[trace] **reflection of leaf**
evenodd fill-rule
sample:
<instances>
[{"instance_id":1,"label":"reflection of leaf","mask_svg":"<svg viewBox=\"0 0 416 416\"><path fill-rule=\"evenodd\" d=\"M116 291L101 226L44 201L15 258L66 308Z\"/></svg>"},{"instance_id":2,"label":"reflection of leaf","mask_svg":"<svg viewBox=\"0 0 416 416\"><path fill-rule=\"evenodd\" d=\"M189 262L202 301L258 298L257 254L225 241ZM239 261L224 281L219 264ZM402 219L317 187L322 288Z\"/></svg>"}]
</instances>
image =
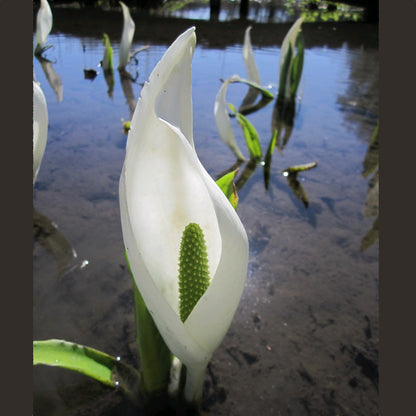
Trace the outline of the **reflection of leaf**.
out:
<instances>
[{"instance_id":1,"label":"reflection of leaf","mask_svg":"<svg viewBox=\"0 0 416 416\"><path fill-rule=\"evenodd\" d=\"M63 98L63 87L62 82L59 76L56 72L52 65L51 61L45 58L38 56L36 56L48 81L48 82L55 93L57 97L58 102L61 102Z\"/></svg>"},{"instance_id":2,"label":"reflection of leaf","mask_svg":"<svg viewBox=\"0 0 416 416\"><path fill-rule=\"evenodd\" d=\"M369 146L364 159L363 164L363 172L361 176L366 177L376 169L378 165L379 161L379 122L377 125L370 140Z\"/></svg>"},{"instance_id":3,"label":"reflection of leaf","mask_svg":"<svg viewBox=\"0 0 416 416\"><path fill-rule=\"evenodd\" d=\"M295 100L281 100L277 99L275 105L272 116L272 130L273 132L277 130L278 134L276 140L276 145L280 153L285 148L289 140L293 130L295 113Z\"/></svg>"},{"instance_id":4,"label":"reflection of leaf","mask_svg":"<svg viewBox=\"0 0 416 416\"><path fill-rule=\"evenodd\" d=\"M110 98L113 98L113 92L115 83L113 70L105 70L104 72L104 76L106 83L108 87L107 93Z\"/></svg>"},{"instance_id":5,"label":"reflection of leaf","mask_svg":"<svg viewBox=\"0 0 416 416\"><path fill-rule=\"evenodd\" d=\"M130 119L132 119L133 115L136 105L136 101L133 90L132 85L133 81L132 77L130 73L122 69L119 69L120 79L122 87L123 92L130 110Z\"/></svg>"},{"instance_id":6,"label":"reflection of leaf","mask_svg":"<svg viewBox=\"0 0 416 416\"><path fill-rule=\"evenodd\" d=\"M250 87L248 92L238 110L238 112L244 115L247 115L257 111L263 108L269 104L273 99L265 95L262 95L260 100L256 103L254 103L252 99L252 95L256 94L255 95L257 98L258 92L252 87Z\"/></svg>"},{"instance_id":7,"label":"reflection of leaf","mask_svg":"<svg viewBox=\"0 0 416 416\"><path fill-rule=\"evenodd\" d=\"M376 243L379 238L379 217L378 215L373 223L372 228L366 233L361 242L360 250L363 251L367 250L367 249L375 243Z\"/></svg>"},{"instance_id":8,"label":"reflection of leaf","mask_svg":"<svg viewBox=\"0 0 416 416\"><path fill-rule=\"evenodd\" d=\"M296 198L300 200L304 205L307 208L309 204L309 200L305 190L304 189L300 183L297 178L298 173L296 172L297 173L292 173L287 175L287 180L288 184Z\"/></svg>"},{"instance_id":9,"label":"reflection of leaf","mask_svg":"<svg viewBox=\"0 0 416 416\"><path fill-rule=\"evenodd\" d=\"M270 176L270 172L272 157L276 143L278 132L279 131L275 130L271 139L268 146L264 160L264 179L266 191L268 189L269 185Z\"/></svg>"},{"instance_id":10,"label":"reflection of leaf","mask_svg":"<svg viewBox=\"0 0 416 416\"><path fill-rule=\"evenodd\" d=\"M377 241L379 237L379 173L378 169L379 161L379 122L376 127L371 138L363 163L363 168L362 177L368 177L372 172L376 171L369 181L369 188L367 192L367 196L364 209L364 215L367 217L377 216L370 230L365 235L362 240L360 249L363 251L367 249Z\"/></svg>"},{"instance_id":11,"label":"reflection of leaf","mask_svg":"<svg viewBox=\"0 0 416 416\"><path fill-rule=\"evenodd\" d=\"M33 225L34 239L48 252L52 255L58 267L58 278L61 278L68 269L71 261L78 256L72 246L62 233L58 229L49 219L35 210L33 211Z\"/></svg>"},{"instance_id":12,"label":"reflection of leaf","mask_svg":"<svg viewBox=\"0 0 416 416\"><path fill-rule=\"evenodd\" d=\"M237 74L229 78L230 83L243 83L249 86L249 90L244 99L238 110L239 113L246 115L254 112L264 107L270 103L274 99L274 95L268 90L262 86L258 83L251 80L247 80L239 77ZM256 100L259 94L261 94L261 98L256 104Z\"/></svg>"},{"instance_id":13,"label":"reflection of leaf","mask_svg":"<svg viewBox=\"0 0 416 416\"><path fill-rule=\"evenodd\" d=\"M237 191L241 190L244 185L250 177L251 177L255 170L257 165L257 161L251 160L246 164L246 166L240 176L236 182L236 187Z\"/></svg>"},{"instance_id":14,"label":"reflection of leaf","mask_svg":"<svg viewBox=\"0 0 416 416\"><path fill-rule=\"evenodd\" d=\"M379 174L378 169L369 182L369 188L367 192L367 196L364 209L364 214L366 217L370 217L378 215L379 209Z\"/></svg>"},{"instance_id":15,"label":"reflection of leaf","mask_svg":"<svg viewBox=\"0 0 416 416\"><path fill-rule=\"evenodd\" d=\"M234 208L237 209L238 203L238 198L237 191L235 186L234 179L238 172L238 167L237 169L224 175L217 180L216 181L217 184L226 196Z\"/></svg>"}]
</instances>

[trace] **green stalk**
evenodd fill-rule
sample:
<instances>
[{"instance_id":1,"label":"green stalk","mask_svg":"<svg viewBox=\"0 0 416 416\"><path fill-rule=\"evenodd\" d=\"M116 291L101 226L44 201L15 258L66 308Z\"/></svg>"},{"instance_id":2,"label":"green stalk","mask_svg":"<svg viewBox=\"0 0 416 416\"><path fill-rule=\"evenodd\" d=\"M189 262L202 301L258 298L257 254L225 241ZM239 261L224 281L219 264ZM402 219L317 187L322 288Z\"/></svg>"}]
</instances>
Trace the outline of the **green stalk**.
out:
<instances>
[{"instance_id":1,"label":"green stalk","mask_svg":"<svg viewBox=\"0 0 416 416\"><path fill-rule=\"evenodd\" d=\"M140 365L141 387L142 392L146 397L166 393L169 385L170 371L173 357L169 349L160 334L152 318L138 289L132 274L126 254L126 258L132 279L134 293L136 328L136 340L138 347L140 358Z\"/></svg>"}]
</instances>

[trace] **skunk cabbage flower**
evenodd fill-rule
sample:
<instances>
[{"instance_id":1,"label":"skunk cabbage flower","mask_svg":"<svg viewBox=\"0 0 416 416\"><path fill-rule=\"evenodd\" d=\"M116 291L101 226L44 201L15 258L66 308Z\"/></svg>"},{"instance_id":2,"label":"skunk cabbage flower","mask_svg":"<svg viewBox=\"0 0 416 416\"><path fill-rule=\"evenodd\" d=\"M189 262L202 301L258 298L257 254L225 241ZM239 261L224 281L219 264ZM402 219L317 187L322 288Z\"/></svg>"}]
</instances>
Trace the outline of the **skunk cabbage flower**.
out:
<instances>
[{"instance_id":1,"label":"skunk cabbage flower","mask_svg":"<svg viewBox=\"0 0 416 416\"><path fill-rule=\"evenodd\" d=\"M195 28L192 27L179 36L169 48L156 66L143 88L132 119L127 141L125 158L119 188L121 219L124 243L131 270L136 284L159 331L170 350L187 367L185 398L189 401L197 400L201 397L205 370L214 350L219 346L229 327L241 297L246 279L248 259L248 242L245 230L233 207L199 161L194 147L191 87L191 65L196 42ZM187 308L182 299L184 286L179 281L181 273L187 273L189 259L192 267L201 268L205 274L203 293L195 305ZM188 247L192 251L195 241L201 248L197 263L196 258L181 260Z\"/></svg>"},{"instance_id":2,"label":"skunk cabbage flower","mask_svg":"<svg viewBox=\"0 0 416 416\"><path fill-rule=\"evenodd\" d=\"M237 75L226 79L221 86L217 94L214 105L214 114L217 127L220 137L225 144L231 149L239 161L245 161L245 158L241 152L236 142L231 123L226 102L226 92L229 84L236 79L240 79Z\"/></svg>"},{"instance_id":3,"label":"skunk cabbage flower","mask_svg":"<svg viewBox=\"0 0 416 416\"><path fill-rule=\"evenodd\" d=\"M37 13L36 30L36 43L35 54L39 54L41 53L48 36L52 28L52 13L49 5L47 0L41 0L40 8Z\"/></svg>"},{"instance_id":4,"label":"skunk cabbage flower","mask_svg":"<svg viewBox=\"0 0 416 416\"><path fill-rule=\"evenodd\" d=\"M119 68L124 68L128 63L130 59L130 51L135 31L135 24L131 16L128 8L123 2L119 2L122 8L123 16L123 29L119 53Z\"/></svg>"},{"instance_id":5,"label":"skunk cabbage flower","mask_svg":"<svg viewBox=\"0 0 416 416\"><path fill-rule=\"evenodd\" d=\"M48 116L46 100L42 90L37 82L33 81L33 184L35 183L46 146L48 125Z\"/></svg>"}]
</instances>

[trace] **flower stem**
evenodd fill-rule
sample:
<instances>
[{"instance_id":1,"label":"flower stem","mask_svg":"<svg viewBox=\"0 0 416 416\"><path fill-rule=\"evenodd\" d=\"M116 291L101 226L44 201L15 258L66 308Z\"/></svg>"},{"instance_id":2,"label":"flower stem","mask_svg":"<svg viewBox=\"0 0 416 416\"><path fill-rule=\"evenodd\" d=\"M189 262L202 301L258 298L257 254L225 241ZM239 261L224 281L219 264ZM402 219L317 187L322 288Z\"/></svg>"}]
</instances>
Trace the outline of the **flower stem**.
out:
<instances>
[{"instance_id":1,"label":"flower stem","mask_svg":"<svg viewBox=\"0 0 416 416\"><path fill-rule=\"evenodd\" d=\"M145 397L153 396L162 393L167 393L168 386L172 361L172 355L160 334L146 306L133 278L132 279L134 294L135 307L136 329L136 341L138 346L140 358L141 390Z\"/></svg>"}]
</instances>

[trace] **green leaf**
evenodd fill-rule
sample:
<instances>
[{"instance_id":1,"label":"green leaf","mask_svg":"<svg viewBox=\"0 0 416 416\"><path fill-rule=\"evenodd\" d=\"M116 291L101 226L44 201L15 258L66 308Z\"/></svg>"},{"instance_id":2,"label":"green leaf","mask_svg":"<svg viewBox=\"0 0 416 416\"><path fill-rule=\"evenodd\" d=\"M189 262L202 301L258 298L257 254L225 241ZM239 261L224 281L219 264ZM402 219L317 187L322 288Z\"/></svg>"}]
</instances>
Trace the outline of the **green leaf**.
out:
<instances>
[{"instance_id":1,"label":"green leaf","mask_svg":"<svg viewBox=\"0 0 416 416\"><path fill-rule=\"evenodd\" d=\"M291 27L285 37L282 43L280 60L279 61L279 84L278 99L282 99L286 100L290 99L293 94L292 92L296 84L300 79L301 71L300 71L303 66L303 45L302 40L299 40L299 33L304 19L300 16ZM300 52L298 49L298 59L295 58L295 50L297 45L301 47ZM294 64L296 67L293 73Z\"/></svg>"},{"instance_id":2,"label":"green leaf","mask_svg":"<svg viewBox=\"0 0 416 416\"><path fill-rule=\"evenodd\" d=\"M105 48L102 66L104 71L112 72L113 70L113 50L108 36L105 32L103 35L103 43Z\"/></svg>"},{"instance_id":3,"label":"green leaf","mask_svg":"<svg viewBox=\"0 0 416 416\"><path fill-rule=\"evenodd\" d=\"M260 161L262 156L262 152L257 131L254 127L248 120L246 117L236 111L234 106L231 104L229 104L229 107L236 117L238 122L242 129L250 155L250 159L256 161Z\"/></svg>"},{"instance_id":4,"label":"green leaf","mask_svg":"<svg viewBox=\"0 0 416 416\"><path fill-rule=\"evenodd\" d=\"M318 162L313 162L309 163L300 165L296 165L283 170L283 173L292 174L294 174L303 171L309 170L316 167L318 164Z\"/></svg>"},{"instance_id":5,"label":"green leaf","mask_svg":"<svg viewBox=\"0 0 416 416\"><path fill-rule=\"evenodd\" d=\"M238 169L235 170L226 174L220 178L216 182L217 184L230 202L234 209L237 209L238 203L238 197L234 181L234 179L237 175Z\"/></svg>"},{"instance_id":6,"label":"green leaf","mask_svg":"<svg viewBox=\"0 0 416 416\"><path fill-rule=\"evenodd\" d=\"M302 75L304 59L304 50L303 37L300 32L297 37L296 46L297 44L297 53L294 59L292 64L291 83L291 95L293 98L296 94L300 81Z\"/></svg>"},{"instance_id":7,"label":"green leaf","mask_svg":"<svg viewBox=\"0 0 416 416\"><path fill-rule=\"evenodd\" d=\"M132 400L136 401L138 397L140 379L137 370L116 358L93 348L59 339L49 339L51 340L33 341L33 365L41 365L54 366L74 371L88 376L108 386L120 389L125 394Z\"/></svg>"},{"instance_id":8,"label":"green leaf","mask_svg":"<svg viewBox=\"0 0 416 416\"><path fill-rule=\"evenodd\" d=\"M76 371L89 376L109 386L116 387L116 381L112 376L112 372L117 362L115 358L92 348L69 342L62 340L52 339L50 340L33 342L33 365L43 364L50 366L56 366Z\"/></svg>"},{"instance_id":9,"label":"green leaf","mask_svg":"<svg viewBox=\"0 0 416 416\"><path fill-rule=\"evenodd\" d=\"M276 144L277 137L278 133L278 129L275 129L272 137L269 143L264 160L264 178L266 191L268 189L270 177L270 172L272 157Z\"/></svg>"},{"instance_id":10,"label":"green leaf","mask_svg":"<svg viewBox=\"0 0 416 416\"><path fill-rule=\"evenodd\" d=\"M287 81L289 74L290 67L293 53L292 51L292 47L289 43L287 51L282 64L280 68L279 80L278 99L287 99L289 94L286 92L287 88Z\"/></svg>"},{"instance_id":11,"label":"green leaf","mask_svg":"<svg viewBox=\"0 0 416 416\"><path fill-rule=\"evenodd\" d=\"M257 90L265 97L270 99L274 99L274 95L268 90L255 82L244 79L236 75L234 75L231 79L230 83L244 83Z\"/></svg>"}]
</instances>

